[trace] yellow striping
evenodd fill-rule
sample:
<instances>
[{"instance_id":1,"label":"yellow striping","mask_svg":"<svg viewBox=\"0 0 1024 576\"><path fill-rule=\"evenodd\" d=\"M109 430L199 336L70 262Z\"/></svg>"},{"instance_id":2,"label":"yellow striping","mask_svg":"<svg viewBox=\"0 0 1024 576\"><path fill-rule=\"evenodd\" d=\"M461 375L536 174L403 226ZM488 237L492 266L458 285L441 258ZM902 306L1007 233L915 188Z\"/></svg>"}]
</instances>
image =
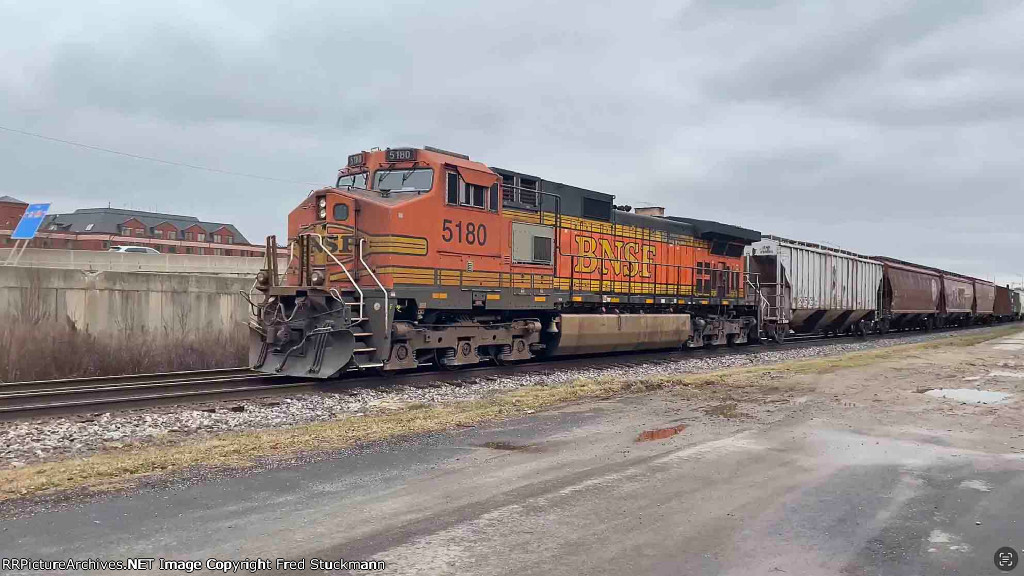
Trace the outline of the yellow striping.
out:
<instances>
[{"instance_id":1,"label":"yellow striping","mask_svg":"<svg viewBox=\"0 0 1024 576\"><path fill-rule=\"evenodd\" d=\"M646 300L645 298L645 303L650 304L654 302L653 299L649 298L647 298Z\"/></svg>"},{"instance_id":2,"label":"yellow striping","mask_svg":"<svg viewBox=\"0 0 1024 576\"><path fill-rule=\"evenodd\" d=\"M432 298L441 300L446 299L447 299L447 293L441 292L436 292L432 294Z\"/></svg>"},{"instance_id":3,"label":"yellow striping","mask_svg":"<svg viewBox=\"0 0 1024 576\"><path fill-rule=\"evenodd\" d=\"M613 303L618 303L620 299L617 297L609 297L608 296L607 301Z\"/></svg>"},{"instance_id":4,"label":"yellow striping","mask_svg":"<svg viewBox=\"0 0 1024 576\"><path fill-rule=\"evenodd\" d=\"M580 296L574 296L570 299L575 302L580 302L582 301L582 297Z\"/></svg>"},{"instance_id":5,"label":"yellow striping","mask_svg":"<svg viewBox=\"0 0 1024 576\"><path fill-rule=\"evenodd\" d=\"M486 294L486 299L490 301L493 300L500 300L501 297L500 294Z\"/></svg>"},{"instance_id":6,"label":"yellow striping","mask_svg":"<svg viewBox=\"0 0 1024 576\"><path fill-rule=\"evenodd\" d=\"M535 302L544 302L546 301L546 297L544 296L535 296L534 299Z\"/></svg>"}]
</instances>

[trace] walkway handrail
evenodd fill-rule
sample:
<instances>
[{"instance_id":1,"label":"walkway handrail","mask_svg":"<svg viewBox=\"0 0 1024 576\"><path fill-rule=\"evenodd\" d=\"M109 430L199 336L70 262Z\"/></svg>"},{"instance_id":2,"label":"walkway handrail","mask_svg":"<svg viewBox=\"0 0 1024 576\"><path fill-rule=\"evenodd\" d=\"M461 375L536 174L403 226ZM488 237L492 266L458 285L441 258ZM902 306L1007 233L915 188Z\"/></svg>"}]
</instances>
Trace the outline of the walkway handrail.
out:
<instances>
[{"instance_id":1,"label":"walkway handrail","mask_svg":"<svg viewBox=\"0 0 1024 576\"><path fill-rule=\"evenodd\" d=\"M365 261L363 254L363 246L365 242L365 238L359 238L359 261L363 266L380 289L384 295L384 314L385 320L383 325L388 331L389 305L388 292L375 274Z\"/></svg>"},{"instance_id":2,"label":"walkway handrail","mask_svg":"<svg viewBox=\"0 0 1024 576\"><path fill-rule=\"evenodd\" d=\"M305 236L311 236L316 238L322 250L340 267L359 295L359 299L358 306L359 314L358 316L360 320L365 319L364 313L364 296L363 292L344 265L330 252L324 244L321 236L318 234L309 232L301 234Z\"/></svg>"}]
</instances>

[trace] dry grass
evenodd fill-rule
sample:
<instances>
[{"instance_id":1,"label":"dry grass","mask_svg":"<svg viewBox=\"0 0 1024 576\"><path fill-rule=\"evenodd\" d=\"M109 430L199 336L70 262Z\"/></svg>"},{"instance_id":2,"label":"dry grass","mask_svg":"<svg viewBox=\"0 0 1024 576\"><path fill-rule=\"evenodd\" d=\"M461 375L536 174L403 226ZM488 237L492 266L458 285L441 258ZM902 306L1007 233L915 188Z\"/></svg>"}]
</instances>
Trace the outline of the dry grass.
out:
<instances>
[{"instance_id":1,"label":"dry grass","mask_svg":"<svg viewBox=\"0 0 1024 576\"><path fill-rule=\"evenodd\" d=\"M891 360L911 352L950 346L966 346L1020 331L1018 327L890 348L854 353L832 358L799 360L776 365L731 369L710 373L669 376L648 380L598 379L577 381L560 387L534 386L495 395L484 399L431 406L418 403L400 410L281 429L232 433L181 445L132 447L82 458L31 465L17 469L0 470L0 500L73 488L100 490L114 488L150 475L180 471L192 466L231 467L249 465L257 458L287 456L304 452L338 450L358 443L450 429L514 417L577 400L606 398L667 388L711 386L744 386L760 381L767 375L774 375L771 385L776 386L788 376L831 371Z\"/></svg>"},{"instance_id":2,"label":"dry grass","mask_svg":"<svg viewBox=\"0 0 1024 576\"><path fill-rule=\"evenodd\" d=\"M76 329L72 323L46 320L35 323L23 323L0 318L0 380L5 382L187 370L244 366L247 360L247 344L244 329L199 335L183 335L136 331L126 334L112 334L101 337Z\"/></svg>"}]
</instances>

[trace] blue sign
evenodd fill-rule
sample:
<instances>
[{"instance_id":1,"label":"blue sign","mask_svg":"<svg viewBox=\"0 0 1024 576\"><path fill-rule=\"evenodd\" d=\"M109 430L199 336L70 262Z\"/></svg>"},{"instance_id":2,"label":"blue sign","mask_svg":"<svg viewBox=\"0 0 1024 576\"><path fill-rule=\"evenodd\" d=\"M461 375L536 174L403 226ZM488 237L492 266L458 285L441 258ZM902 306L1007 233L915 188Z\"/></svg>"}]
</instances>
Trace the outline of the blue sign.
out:
<instances>
[{"instance_id":1,"label":"blue sign","mask_svg":"<svg viewBox=\"0 0 1024 576\"><path fill-rule=\"evenodd\" d=\"M36 234L48 212L51 203L45 203L43 204L32 204L28 206L18 225L12 234L10 239L19 240L31 240Z\"/></svg>"}]
</instances>

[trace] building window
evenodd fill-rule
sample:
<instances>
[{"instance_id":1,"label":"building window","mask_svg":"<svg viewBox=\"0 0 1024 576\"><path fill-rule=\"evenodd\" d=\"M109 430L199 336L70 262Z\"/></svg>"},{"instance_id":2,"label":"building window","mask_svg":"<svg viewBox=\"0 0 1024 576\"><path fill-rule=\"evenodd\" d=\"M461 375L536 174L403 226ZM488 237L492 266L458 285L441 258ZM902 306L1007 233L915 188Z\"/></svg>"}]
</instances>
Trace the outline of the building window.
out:
<instances>
[{"instance_id":1,"label":"building window","mask_svg":"<svg viewBox=\"0 0 1024 576\"><path fill-rule=\"evenodd\" d=\"M222 241L221 236L217 234L214 234L213 237L213 242L216 243L221 243Z\"/></svg>"},{"instance_id":2,"label":"building window","mask_svg":"<svg viewBox=\"0 0 1024 576\"><path fill-rule=\"evenodd\" d=\"M205 241L205 233L198 233L197 237L197 241L201 242Z\"/></svg>"},{"instance_id":3,"label":"building window","mask_svg":"<svg viewBox=\"0 0 1024 576\"><path fill-rule=\"evenodd\" d=\"M94 226L93 222L89 224L87 224L84 230L87 231L92 231Z\"/></svg>"},{"instance_id":4,"label":"building window","mask_svg":"<svg viewBox=\"0 0 1024 576\"><path fill-rule=\"evenodd\" d=\"M224 237L224 242L227 244L232 244L233 242L233 237L232 235L228 235Z\"/></svg>"},{"instance_id":5,"label":"building window","mask_svg":"<svg viewBox=\"0 0 1024 576\"><path fill-rule=\"evenodd\" d=\"M200 247L196 249L196 254L201 255L205 254L204 253L204 249Z\"/></svg>"},{"instance_id":6,"label":"building window","mask_svg":"<svg viewBox=\"0 0 1024 576\"><path fill-rule=\"evenodd\" d=\"M184 235L185 240L189 241L193 240L193 233L191 232L185 232Z\"/></svg>"},{"instance_id":7,"label":"building window","mask_svg":"<svg viewBox=\"0 0 1024 576\"><path fill-rule=\"evenodd\" d=\"M153 235L156 238L163 238L163 231L161 230L154 230Z\"/></svg>"}]
</instances>

